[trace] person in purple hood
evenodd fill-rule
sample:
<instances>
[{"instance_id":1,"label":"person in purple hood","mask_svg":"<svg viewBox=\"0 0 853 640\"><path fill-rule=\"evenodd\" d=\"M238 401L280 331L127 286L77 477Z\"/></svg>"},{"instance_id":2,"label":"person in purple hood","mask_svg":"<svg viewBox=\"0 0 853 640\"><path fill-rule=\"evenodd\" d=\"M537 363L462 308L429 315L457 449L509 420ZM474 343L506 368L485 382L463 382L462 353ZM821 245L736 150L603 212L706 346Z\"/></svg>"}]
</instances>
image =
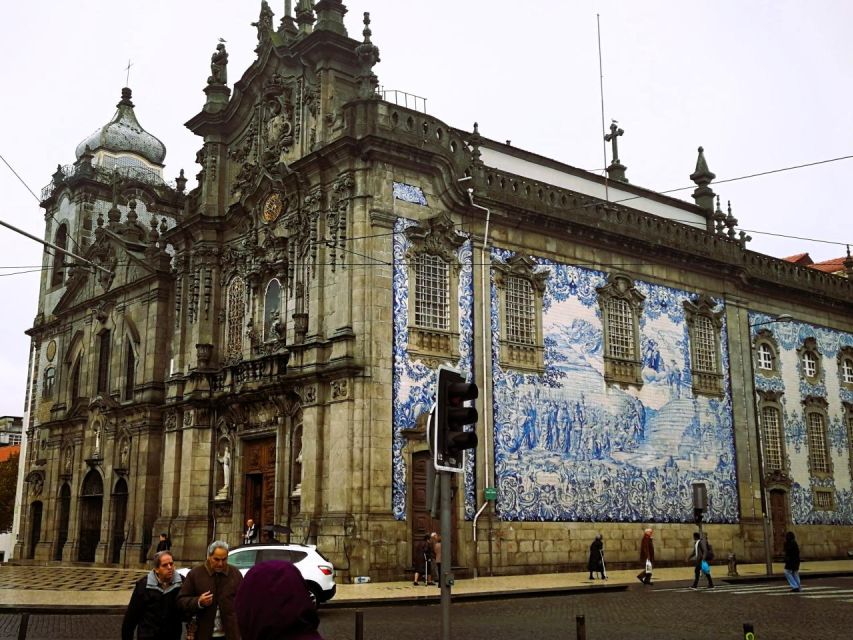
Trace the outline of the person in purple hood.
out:
<instances>
[{"instance_id":1,"label":"person in purple hood","mask_svg":"<svg viewBox=\"0 0 853 640\"><path fill-rule=\"evenodd\" d=\"M236 595L236 609L238 624L242 640L324 640L318 632L319 618L300 571L290 562L281 560L271 560L256 564L245 576Z\"/></svg>"}]
</instances>

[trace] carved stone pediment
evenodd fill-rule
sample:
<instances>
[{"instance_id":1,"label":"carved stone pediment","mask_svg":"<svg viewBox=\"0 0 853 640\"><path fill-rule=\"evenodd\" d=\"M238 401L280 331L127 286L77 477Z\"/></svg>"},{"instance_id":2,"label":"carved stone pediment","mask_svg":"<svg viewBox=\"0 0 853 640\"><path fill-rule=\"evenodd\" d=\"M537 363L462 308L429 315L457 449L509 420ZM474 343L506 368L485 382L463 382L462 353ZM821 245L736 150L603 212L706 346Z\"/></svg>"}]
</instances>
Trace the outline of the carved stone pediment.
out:
<instances>
[{"instance_id":1,"label":"carved stone pediment","mask_svg":"<svg viewBox=\"0 0 853 640\"><path fill-rule=\"evenodd\" d=\"M438 255L450 264L458 264L455 252L467 239L458 233L455 225L445 211L436 216L416 225L406 228L405 233L411 244L410 255L414 256L425 254Z\"/></svg>"}]
</instances>

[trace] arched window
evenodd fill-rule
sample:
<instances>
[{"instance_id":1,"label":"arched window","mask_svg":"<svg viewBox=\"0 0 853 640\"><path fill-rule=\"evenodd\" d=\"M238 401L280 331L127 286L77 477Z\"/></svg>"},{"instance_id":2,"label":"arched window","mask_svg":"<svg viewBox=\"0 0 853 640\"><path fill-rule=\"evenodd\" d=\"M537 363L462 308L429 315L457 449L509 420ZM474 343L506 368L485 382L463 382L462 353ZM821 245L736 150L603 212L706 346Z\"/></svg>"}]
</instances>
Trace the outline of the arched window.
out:
<instances>
[{"instance_id":1,"label":"arched window","mask_svg":"<svg viewBox=\"0 0 853 640\"><path fill-rule=\"evenodd\" d=\"M64 280L64 267L66 256L63 252L54 250L53 269L51 275L51 286L58 286L63 284ZM68 234L67 224L62 223L57 230L54 239L54 244L62 249L66 249Z\"/></svg>"},{"instance_id":2,"label":"arched window","mask_svg":"<svg viewBox=\"0 0 853 640\"><path fill-rule=\"evenodd\" d=\"M623 359L633 359L635 355L635 344L633 326L633 317L629 303L625 300L616 298L609 301L607 307L607 321L608 337L607 352L611 357Z\"/></svg>"},{"instance_id":3,"label":"arched window","mask_svg":"<svg viewBox=\"0 0 853 640\"><path fill-rule=\"evenodd\" d=\"M802 355L803 372L806 377L815 377L817 374L817 359L813 353L807 351Z\"/></svg>"},{"instance_id":4,"label":"arched window","mask_svg":"<svg viewBox=\"0 0 853 640\"><path fill-rule=\"evenodd\" d=\"M136 366L136 355L132 344L130 340L126 341L126 359L124 396L125 400L133 400L133 393L136 382L135 378Z\"/></svg>"},{"instance_id":5,"label":"arched window","mask_svg":"<svg viewBox=\"0 0 853 640\"><path fill-rule=\"evenodd\" d=\"M801 374L809 383L815 384L819 382L822 376L820 357L816 340L812 337L806 339L801 347L797 351L800 360Z\"/></svg>"},{"instance_id":6,"label":"arched window","mask_svg":"<svg viewBox=\"0 0 853 640\"><path fill-rule=\"evenodd\" d=\"M633 281L625 275L610 274L607 285L597 288L603 323L605 380L609 382L626 383L639 386L643 383L639 343L639 320L641 315L645 297L634 285Z\"/></svg>"},{"instance_id":7,"label":"arched window","mask_svg":"<svg viewBox=\"0 0 853 640\"><path fill-rule=\"evenodd\" d=\"M764 467L767 472L778 471L785 471L783 442L782 435L783 433L779 410L775 407L771 406L764 406L761 410L761 422L764 450Z\"/></svg>"},{"instance_id":8,"label":"arched window","mask_svg":"<svg viewBox=\"0 0 853 640\"><path fill-rule=\"evenodd\" d=\"M774 350L769 344L763 342L758 345L757 354L757 368L766 371L775 371L775 362L776 358Z\"/></svg>"},{"instance_id":9,"label":"arched window","mask_svg":"<svg viewBox=\"0 0 853 640\"><path fill-rule=\"evenodd\" d=\"M44 376L43 392L43 396L47 398L52 397L55 384L55 374L56 370L54 366L50 366L45 369Z\"/></svg>"},{"instance_id":10,"label":"arched window","mask_svg":"<svg viewBox=\"0 0 853 640\"><path fill-rule=\"evenodd\" d=\"M242 360L243 336L245 325L245 302L246 292L245 283L242 277L234 276L228 286L227 292L226 323L226 337L225 350L226 360L232 362Z\"/></svg>"},{"instance_id":11,"label":"arched window","mask_svg":"<svg viewBox=\"0 0 853 640\"><path fill-rule=\"evenodd\" d=\"M839 349L837 361L838 363L838 373L842 387L853 391L853 347L846 346Z\"/></svg>"},{"instance_id":12,"label":"arched window","mask_svg":"<svg viewBox=\"0 0 853 640\"><path fill-rule=\"evenodd\" d=\"M544 369L544 334L542 326L542 307L549 271L528 257L518 254L510 257L504 262L497 260L493 265L494 281L498 296L499 316L502 320L500 331L500 363L505 368L541 373Z\"/></svg>"},{"instance_id":13,"label":"arched window","mask_svg":"<svg viewBox=\"0 0 853 640\"><path fill-rule=\"evenodd\" d=\"M704 394L720 397L723 392L723 376L720 364L722 319L723 309L718 307L718 302L706 294L702 294L695 300L684 301L685 317L687 323L690 343L691 364L694 394Z\"/></svg>"},{"instance_id":14,"label":"arched window","mask_svg":"<svg viewBox=\"0 0 853 640\"><path fill-rule=\"evenodd\" d=\"M280 337L281 321L281 286L278 279L274 278L268 282L264 299L264 322L263 326L264 340L268 341L276 339Z\"/></svg>"},{"instance_id":15,"label":"arched window","mask_svg":"<svg viewBox=\"0 0 853 640\"><path fill-rule=\"evenodd\" d=\"M98 375L97 380L97 393L101 395L108 394L111 351L111 330L104 330L99 335Z\"/></svg>"},{"instance_id":16,"label":"arched window","mask_svg":"<svg viewBox=\"0 0 853 640\"><path fill-rule=\"evenodd\" d=\"M415 326L430 329L448 330L449 326L449 271L447 262L440 256L424 253L417 258L415 268Z\"/></svg>"},{"instance_id":17,"label":"arched window","mask_svg":"<svg viewBox=\"0 0 853 640\"><path fill-rule=\"evenodd\" d=\"M72 404L81 396L81 378L82 358L82 354L77 357L71 369L70 400Z\"/></svg>"},{"instance_id":18,"label":"arched window","mask_svg":"<svg viewBox=\"0 0 853 640\"><path fill-rule=\"evenodd\" d=\"M808 411L806 415L807 429L807 439L809 455L809 461L812 474L831 474L831 470L829 454L827 446L826 429L825 420L823 414L817 411Z\"/></svg>"},{"instance_id":19,"label":"arched window","mask_svg":"<svg viewBox=\"0 0 853 640\"><path fill-rule=\"evenodd\" d=\"M842 379L845 384L853 384L853 359L849 358L845 358L842 362Z\"/></svg>"}]
</instances>

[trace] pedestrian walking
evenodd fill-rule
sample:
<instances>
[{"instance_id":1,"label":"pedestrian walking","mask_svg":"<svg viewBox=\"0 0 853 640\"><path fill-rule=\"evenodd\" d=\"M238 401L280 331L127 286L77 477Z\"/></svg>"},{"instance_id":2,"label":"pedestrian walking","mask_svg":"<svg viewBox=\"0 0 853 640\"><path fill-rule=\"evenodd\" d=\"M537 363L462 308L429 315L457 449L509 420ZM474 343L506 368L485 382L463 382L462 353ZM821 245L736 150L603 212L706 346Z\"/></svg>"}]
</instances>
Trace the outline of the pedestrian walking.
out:
<instances>
[{"instance_id":1,"label":"pedestrian walking","mask_svg":"<svg viewBox=\"0 0 853 640\"><path fill-rule=\"evenodd\" d=\"M182 583L182 578L174 569L173 555L168 551L160 551L154 557L152 570L136 582L122 623L121 632L122 640L133 640L135 633L138 640L181 640L183 613L176 602Z\"/></svg>"},{"instance_id":2,"label":"pedestrian walking","mask_svg":"<svg viewBox=\"0 0 853 640\"><path fill-rule=\"evenodd\" d=\"M688 561L692 560L694 563L694 579L691 589L697 589L700 576L700 574L704 574L707 580L708 588L714 588L709 562L710 558L708 540L702 537L699 532L694 532L693 537L693 553L688 557Z\"/></svg>"},{"instance_id":3,"label":"pedestrian walking","mask_svg":"<svg viewBox=\"0 0 853 640\"><path fill-rule=\"evenodd\" d=\"M442 545L441 536L434 532L431 535L433 550L435 572L435 580L439 587L441 587L442 581L442 558L441 554L442 550Z\"/></svg>"},{"instance_id":4,"label":"pedestrian walking","mask_svg":"<svg viewBox=\"0 0 853 640\"><path fill-rule=\"evenodd\" d=\"M413 583L416 587L419 583L420 571L422 568L425 587L433 584L432 579L432 572L434 559L433 552L433 548L430 534L424 534L423 538L419 544L416 553L416 560L419 564L415 567L414 581Z\"/></svg>"},{"instance_id":5,"label":"pedestrian walking","mask_svg":"<svg viewBox=\"0 0 853 640\"><path fill-rule=\"evenodd\" d=\"M643 566L643 570L636 577L645 585L651 584L651 579L653 570L654 556L653 529L647 527L644 532L640 547L640 560Z\"/></svg>"},{"instance_id":6,"label":"pedestrian walking","mask_svg":"<svg viewBox=\"0 0 853 640\"><path fill-rule=\"evenodd\" d=\"M324 640L317 630L320 622L319 617L304 580L298 569L290 562L282 560L269 560L255 565L248 572L239 587L236 598L237 621L242 640Z\"/></svg>"},{"instance_id":7,"label":"pedestrian walking","mask_svg":"<svg viewBox=\"0 0 853 640\"><path fill-rule=\"evenodd\" d=\"M194 640L209 640L213 638L223 638L227 640L239 640L240 636L236 618L235 603L236 594L242 580L240 571L228 565L227 559L229 547L226 542L219 540L209 544L207 559L205 563L192 569L185 578L178 597L178 605L189 615L194 615L197 623Z\"/></svg>"},{"instance_id":8,"label":"pedestrian walking","mask_svg":"<svg viewBox=\"0 0 853 640\"><path fill-rule=\"evenodd\" d=\"M159 539L157 547L156 552L166 551L170 551L171 547L171 541L168 533L164 532L159 535Z\"/></svg>"},{"instance_id":9,"label":"pedestrian walking","mask_svg":"<svg viewBox=\"0 0 853 640\"><path fill-rule=\"evenodd\" d=\"M799 574L800 562L800 553L798 544L792 531L787 531L784 546L784 573L792 591L797 592L801 592L801 583Z\"/></svg>"},{"instance_id":10,"label":"pedestrian walking","mask_svg":"<svg viewBox=\"0 0 853 640\"><path fill-rule=\"evenodd\" d=\"M588 563L589 579L594 580L594 572L599 573L602 580L606 579L604 563L603 541L601 534L597 534L590 546Z\"/></svg>"}]
</instances>

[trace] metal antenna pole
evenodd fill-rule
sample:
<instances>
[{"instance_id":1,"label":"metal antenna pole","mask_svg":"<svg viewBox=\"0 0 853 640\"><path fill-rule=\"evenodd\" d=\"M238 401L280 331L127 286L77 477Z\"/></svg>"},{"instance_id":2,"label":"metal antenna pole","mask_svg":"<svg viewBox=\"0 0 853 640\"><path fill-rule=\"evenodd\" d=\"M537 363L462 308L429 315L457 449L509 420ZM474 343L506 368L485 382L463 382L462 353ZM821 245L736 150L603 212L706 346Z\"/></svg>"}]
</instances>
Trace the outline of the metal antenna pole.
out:
<instances>
[{"instance_id":1,"label":"metal antenna pole","mask_svg":"<svg viewBox=\"0 0 853 640\"><path fill-rule=\"evenodd\" d=\"M605 169L604 173L605 201L609 203L608 173L606 169L607 165L607 155L605 135L605 113L604 100L603 77L603 68L601 42L600 15L596 13L597 27L597 36L600 80L600 94L601 116L603 155Z\"/></svg>"}]
</instances>

